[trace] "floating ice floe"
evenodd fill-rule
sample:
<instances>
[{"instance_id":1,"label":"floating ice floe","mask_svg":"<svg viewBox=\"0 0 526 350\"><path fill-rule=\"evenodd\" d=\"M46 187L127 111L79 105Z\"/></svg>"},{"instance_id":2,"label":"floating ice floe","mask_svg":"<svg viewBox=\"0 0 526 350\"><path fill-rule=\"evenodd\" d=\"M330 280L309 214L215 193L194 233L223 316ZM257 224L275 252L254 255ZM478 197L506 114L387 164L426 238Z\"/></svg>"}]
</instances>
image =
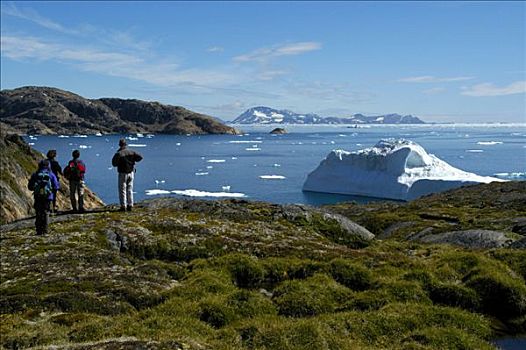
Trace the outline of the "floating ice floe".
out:
<instances>
[{"instance_id":1,"label":"floating ice floe","mask_svg":"<svg viewBox=\"0 0 526 350\"><path fill-rule=\"evenodd\" d=\"M82 145L77 146L81 149L87 149L92 147L93 146L83 145Z\"/></svg>"},{"instance_id":2,"label":"floating ice floe","mask_svg":"<svg viewBox=\"0 0 526 350\"><path fill-rule=\"evenodd\" d=\"M151 134L149 134L145 136L147 137L145 138L152 138L156 135Z\"/></svg>"},{"instance_id":3,"label":"floating ice floe","mask_svg":"<svg viewBox=\"0 0 526 350\"><path fill-rule=\"evenodd\" d=\"M128 144L129 147L147 147L147 145L145 144Z\"/></svg>"},{"instance_id":4,"label":"floating ice floe","mask_svg":"<svg viewBox=\"0 0 526 350\"><path fill-rule=\"evenodd\" d=\"M155 185L164 184L165 182L165 180L157 180L157 178L154 182L157 184Z\"/></svg>"},{"instance_id":5,"label":"floating ice floe","mask_svg":"<svg viewBox=\"0 0 526 350\"><path fill-rule=\"evenodd\" d=\"M303 190L307 191L331 193L354 195L402 200L410 200L428 194L447 190L465 185L503 180L493 177L481 176L455 168L432 154L428 154L421 146L411 141L400 139L390 139L378 142L374 147L352 152L341 150L333 150L308 177L303 186Z\"/></svg>"},{"instance_id":6,"label":"floating ice floe","mask_svg":"<svg viewBox=\"0 0 526 350\"><path fill-rule=\"evenodd\" d=\"M239 159L236 157L231 157L232 161L233 160Z\"/></svg>"},{"instance_id":7,"label":"floating ice floe","mask_svg":"<svg viewBox=\"0 0 526 350\"><path fill-rule=\"evenodd\" d=\"M31 146L35 145L35 143L31 142L27 144Z\"/></svg>"},{"instance_id":8,"label":"floating ice floe","mask_svg":"<svg viewBox=\"0 0 526 350\"><path fill-rule=\"evenodd\" d=\"M226 186L222 186L222 190L228 192L230 191L231 187L230 185L224 185Z\"/></svg>"},{"instance_id":9,"label":"floating ice floe","mask_svg":"<svg viewBox=\"0 0 526 350\"><path fill-rule=\"evenodd\" d=\"M209 165L210 166L206 166L206 169L213 169L213 166Z\"/></svg>"},{"instance_id":10,"label":"floating ice floe","mask_svg":"<svg viewBox=\"0 0 526 350\"><path fill-rule=\"evenodd\" d=\"M67 135L59 135L58 138L69 138L69 136Z\"/></svg>"},{"instance_id":11,"label":"floating ice floe","mask_svg":"<svg viewBox=\"0 0 526 350\"><path fill-rule=\"evenodd\" d=\"M494 145L503 144L503 142L499 141L480 141L476 143L479 145Z\"/></svg>"},{"instance_id":12,"label":"floating ice floe","mask_svg":"<svg viewBox=\"0 0 526 350\"><path fill-rule=\"evenodd\" d=\"M156 189L150 189L145 191L146 195L150 196L153 195L170 194L171 192L166 190Z\"/></svg>"},{"instance_id":13,"label":"floating ice floe","mask_svg":"<svg viewBox=\"0 0 526 350\"><path fill-rule=\"evenodd\" d=\"M179 142L175 144L177 145L175 146L181 146L181 143Z\"/></svg>"},{"instance_id":14,"label":"floating ice floe","mask_svg":"<svg viewBox=\"0 0 526 350\"><path fill-rule=\"evenodd\" d=\"M103 136L101 132L99 132L95 134L95 136L100 137L102 137Z\"/></svg>"},{"instance_id":15,"label":"floating ice floe","mask_svg":"<svg viewBox=\"0 0 526 350\"><path fill-rule=\"evenodd\" d=\"M264 141L256 140L233 140L228 142L228 143L237 144L250 144L261 143Z\"/></svg>"},{"instance_id":16,"label":"floating ice floe","mask_svg":"<svg viewBox=\"0 0 526 350\"><path fill-rule=\"evenodd\" d=\"M478 149L468 149L470 150L466 150L465 152L472 153L482 153L485 151Z\"/></svg>"},{"instance_id":17,"label":"floating ice floe","mask_svg":"<svg viewBox=\"0 0 526 350\"><path fill-rule=\"evenodd\" d=\"M81 134L83 135L77 135L79 134L75 135L72 137L77 138L86 138L89 136L85 135Z\"/></svg>"},{"instance_id":18,"label":"floating ice floe","mask_svg":"<svg viewBox=\"0 0 526 350\"><path fill-rule=\"evenodd\" d=\"M262 175L260 176L259 177L259 178L264 179L284 179L287 177L280 175Z\"/></svg>"},{"instance_id":19,"label":"floating ice floe","mask_svg":"<svg viewBox=\"0 0 526 350\"><path fill-rule=\"evenodd\" d=\"M246 151L259 151L262 149L255 147L255 148L253 147L251 148L245 148Z\"/></svg>"},{"instance_id":20,"label":"floating ice floe","mask_svg":"<svg viewBox=\"0 0 526 350\"><path fill-rule=\"evenodd\" d=\"M212 197L217 198L221 197L238 198L246 197L247 196L243 193L225 192L212 192L202 191L194 189L189 189L185 190L175 190L171 191L172 193L184 196L195 197Z\"/></svg>"},{"instance_id":21,"label":"floating ice floe","mask_svg":"<svg viewBox=\"0 0 526 350\"><path fill-rule=\"evenodd\" d=\"M132 141L136 141L139 139L136 137L129 136L125 138L129 140Z\"/></svg>"},{"instance_id":22,"label":"floating ice floe","mask_svg":"<svg viewBox=\"0 0 526 350\"><path fill-rule=\"evenodd\" d=\"M494 174L494 176L499 178L506 179L526 179L526 173L524 172L515 172L507 173L509 172L505 172L501 173L498 173Z\"/></svg>"},{"instance_id":23,"label":"floating ice floe","mask_svg":"<svg viewBox=\"0 0 526 350\"><path fill-rule=\"evenodd\" d=\"M136 137L141 138L145 137L144 136L142 133L138 133L137 132Z\"/></svg>"},{"instance_id":24,"label":"floating ice floe","mask_svg":"<svg viewBox=\"0 0 526 350\"><path fill-rule=\"evenodd\" d=\"M206 161L209 163L223 163L227 161L223 159L222 159L211 159Z\"/></svg>"},{"instance_id":25,"label":"floating ice floe","mask_svg":"<svg viewBox=\"0 0 526 350\"><path fill-rule=\"evenodd\" d=\"M272 165L274 166L272 167L281 167L281 165L276 163Z\"/></svg>"},{"instance_id":26,"label":"floating ice floe","mask_svg":"<svg viewBox=\"0 0 526 350\"><path fill-rule=\"evenodd\" d=\"M210 174L207 172L196 172L195 175L198 176L205 176Z\"/></svg>"}]
</instances>

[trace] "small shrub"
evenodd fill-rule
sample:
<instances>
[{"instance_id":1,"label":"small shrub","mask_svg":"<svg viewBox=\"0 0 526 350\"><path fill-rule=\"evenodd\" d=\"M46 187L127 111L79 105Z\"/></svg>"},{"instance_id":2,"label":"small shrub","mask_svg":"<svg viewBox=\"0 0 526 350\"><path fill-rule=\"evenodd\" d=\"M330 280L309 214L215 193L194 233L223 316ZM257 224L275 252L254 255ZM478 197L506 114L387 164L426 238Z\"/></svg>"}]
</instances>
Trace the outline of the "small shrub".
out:
<instances>
[{"instance_id":1,"label":"small shrub","mask_svg":"<svg viewBox=\"0 0 526 350\"><path fill-rule=\"evenodd\" d=\"M189 274L184 282L183 286L174 290L174 293L188 298L192 300L198 300L209 294L225 294L233 291L235 288L228 273L221 271L207 269L203 270L196 270Z\"/></svg>"},{"instance_id":2,"label":"small shrub","mask_svg":"<svg viewBox=\"0 0 526 350\"><path fill-rule=\"evenodd\" d=\"M386 293L388 300L392 301L396 301L403 302L410 301L427 304L430 304L431 302L427 294L422 288L419 283L415 282L405 281L394 281L390 282L385 282L380 286L380 290Z\"/></svg>"},{"instance_id":3,"label":"small shrub","mask_svg":"<svg viewBox=\"0 0 526 350\"><path fill-rule=\"evenodd\" d=\"M242 288L256 288L261 284L264 278L265 272L263 268L255 258L246 255L238 254L224 256L222 260L229 270L235 284Z\"/></svg>"},{"instance_id":4,"label":"small shrub","mask_svg":"<svg viewBox=\"0 0 526 350\"><path fill-rule=\"evenodd\" d=\"M352 299L350 299L346 309L351 309L363 311L378 310L389 302L388 296L386 292L381 290L366 290L368 291L359 292L354 294Z\"/></svg>"},{"instance_id":5,"label":"small shrub","mask_svg":"<svg viewBox=\"0 0 526 350\"><path fill-rule=\"evenodd\" d=\"M227 302L227 305L234 309L239 316L246 318L250 318L262 315L277 315L277 310L272 301L257 292L244 290L240 290L230 295Z\"/></svg>"},{"instance_id":6,"label":"small shrub","mask_svg":"<svg viewBox=\"0 0 526 350\"><path fill-rule=\"evenodd\" d=\"M489 267L474 270L470 275L466 277L466 286L475 290L480 297L483 311L496 316L502 319L507 319L517 317L523 315L526 311L526 286L522 278L513 278L504 271L499 271L495 268Z\"/></svg>"},{"instance_id":7,"label":"small shrub","mask_svg":"<svg viewBox=\"0 0 526 350\"><path fill-rule=\"evenodd\" d=\"M452 327L448 328L432 328L420 329L414 332L408 337L403 340L403 343L415 342L424 346L436 349L478 349L482 350L486 349L489 350L494 348L490 343L475 337L467 332Z\"/></svg>"},{"instance_id":8,"label":"small shrub","mask_svg":"<svg viewBox=\"0 0 526 350\"><path fill-rule=\"evenodd\" d=\"M269 258L262 261L261 263L265 271L265 283L272 285L290 279L304 279L312 276L317 272L321 271L324 265L324 264L310 260L304 260L292 258Z\"/></svg>"},{"instance_id":9,"label":"small shrub","mask_svg":"<svg viewBox=\"0 0 526 350\"><path fill-rule=\"evenodd\" d=\"M441 284L436 284L429 286L429 296L434 303L443 305L452 306L474 311L480 309L480 298L474 290L461 285L449 283L443 283Z\"/></svg>"},{"instance_id":10,"label":"small shrub","mask_svg":"<svg viewBox=\"0 0 526 350\"><path fill-rule=\"evenodd\" d=\"M418 269L418 270L411 271L405 274L404 274L402 278L407 281L414 281L419 282L422 286L423 288L427 288L433 284L435 280L434 276L429 272L425 270Z\"/></svg>"},{"instance_id":11,"label":"small shrub","mask_svg":"<svg viewBox=\"0 0 526 350\"><path fill-rule=\"evenodd\" d=\"M326 275L317 274L312 277L305 280L299 280L285 281L275 289L273 300L278 307L279 314L287 316L298 317L311 316L329 312L334 312L338 305L350 297L351 293L348 289L338 284Z\"/></svg>"},{"instance_id":12,"label":"small shrub","mask_svg":"<svg viewBox=\"0 0 526 350\"><path fill-rule=\"evenodd\" d=\"M233 321L236 317L235 311L222 300L218 298L214 298L212 299L208 299L200 303L199 308L199 319L204 322L216 328L221 328Z\"/></svg>"},{"instance_id":13,"label":"small shrub","mask_svg":"<svg viewBox=\"0 0 526 350\"><path fill-rule=\"evenodd\" d=\"M334 279L338 282L351 289L358 291L369 289L373 284L373 277L371 272L362 266L343 259L335 259L330 262L330 273Z\"/></svg>"}]
</instances>

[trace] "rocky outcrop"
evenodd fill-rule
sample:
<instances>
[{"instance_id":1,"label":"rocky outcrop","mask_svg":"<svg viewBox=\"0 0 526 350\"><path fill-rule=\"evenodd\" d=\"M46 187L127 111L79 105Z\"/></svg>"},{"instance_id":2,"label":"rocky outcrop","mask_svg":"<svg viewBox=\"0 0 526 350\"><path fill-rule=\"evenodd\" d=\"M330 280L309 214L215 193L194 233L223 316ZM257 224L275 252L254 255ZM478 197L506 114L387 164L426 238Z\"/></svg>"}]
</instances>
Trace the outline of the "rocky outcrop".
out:
<instances>
[{"instance_id":1,"label":"rocky outcrop","mask_svg":"<svg viewBox=\"0 0 526 350\"><path fill-rule=\"evenodd\" d=\"M282 128L277 128L273 129L270 133L271 134L277 134L281 135L282 134L286 134L288 133L286 129Z\"/></svg>"},{"instance_id":2,"label":"rocky outcrop","mask_svg":"<svg viewBox=\"0 0 526 350\"><path fill-rule=\"evenodd\" d=\"M37 168L38 161L45 158L43 155L33 149L18 136L13 134L4 134L3 131L0 135L0 147L2 150L2 155L0 159L1 165L0 169L1 173L0 182L0 202L1 206L0 217L0 223L4 223L19 219L28 216L34 215L33 202L33 195L27 188L27 184L31 175ZM69 194L69 184L65 181L61 181L61 188L58 194L57 204L61 210L68 210L70 207ZM86 188L85 195L85 208L90 209L102 206L103 202L90 190Z\"/></svg>"},{"instance_id":3,"label":"rocky outcrop","mask_svg":"<svg viewBox=\"0 0 526 350\"><path fill-rule=\"evenodd\" d=\"M457 231L445 232L437 234L425 234L430 232L422 232L422 233L411 238L411 240L417 240L426 243L436 243L456 245L467 248L476 249L499 248L508 246L514 242L514 240L509 238L504 232L485 230L466 230L464 231Z\"/></svg>"},{"instance_id":4,"label":"rocky outcrop","mask_svg":"<svg viewBox=\"0 0 526 350\"><path fill-rule=\"evenodd\" d=\"M0 95L0 122L18 133L29 134L94 134L99 132L104 133L155 133L178 134L237 134L237 130L224 124L209 116L193 112L182 107L161 104L157 102L150 102L132 99L105 98L99 99L87 99L70 92L50 87L23 87L11 90L1 90Z\"/></svg>"}]
</instances>

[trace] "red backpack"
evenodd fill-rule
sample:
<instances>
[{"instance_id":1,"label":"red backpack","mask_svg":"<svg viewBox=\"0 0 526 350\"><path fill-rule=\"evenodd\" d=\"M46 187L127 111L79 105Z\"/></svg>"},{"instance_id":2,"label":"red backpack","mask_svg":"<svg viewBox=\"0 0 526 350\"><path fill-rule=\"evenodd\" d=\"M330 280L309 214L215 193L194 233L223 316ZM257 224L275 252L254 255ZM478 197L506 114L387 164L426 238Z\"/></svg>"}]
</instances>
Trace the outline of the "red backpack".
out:
<instances>
[{"instance_id":1,"label":"red backpack","mask_svg":"<svg viewBox=\"0 0 526 350\"><path fill-rule=\"evenodd\" d=\"M64 177L69 180L78 181L82 180L86 169L83 163L75 160L71 160L68 164L64 170Z\"/></svg>"}]
</instances>

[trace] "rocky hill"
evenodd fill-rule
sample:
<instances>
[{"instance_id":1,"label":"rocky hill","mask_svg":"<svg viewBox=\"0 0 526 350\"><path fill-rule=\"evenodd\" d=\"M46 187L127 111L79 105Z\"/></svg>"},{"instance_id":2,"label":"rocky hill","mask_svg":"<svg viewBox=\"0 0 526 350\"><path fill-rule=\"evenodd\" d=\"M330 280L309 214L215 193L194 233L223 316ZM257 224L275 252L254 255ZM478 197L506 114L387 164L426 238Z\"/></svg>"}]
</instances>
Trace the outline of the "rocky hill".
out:
<instances>
[{"instance_id":1,"label":"rocky hill","mask_svg":"<svg viewBox=\"0 0 526 350\"><path fill-rule=\"evenodd\" d=\"M349 203L320 209L297 205L281 205L237 200L205 201L162 198L139 203L133 213L120 213L115 206L84 215L62 215L54 218L48 236L34 237L31 219L1 226L0 345L5 348L102 349L360 349L495 349L490 340L501 334L520 334L526 332L526 250L514 248L509 244L493 248L483 247L475 249L452 242L431 244L411 239L412 233L431 230L431 235L458 230L481 229L502 232L513 243L524 239L524 188L522 183L494 183L459 189L405 204L376 203L365 206ZM383 239L374 238L370 231L377 232Z\"/></svg>"},{"instance_id":2,"label":"rocky hill","mask_svg":"<svg viewBox=\"0 0 526 350\"><path fill-rule=\"evenodd\" d=\"M287 110L277 110L269 107L259 106L248 109L231 122L234 124L423 124L424 122L417 117L410 115L388 114L384 115L368 116L361 114L357 114L347 117L322 117L313 113L301 114Z\"/></svg>"},{"instance_id":3,"label":"rocky hill","mask_svg":"<svg viewBox=\"0 0 526 350\"><path fill-rule=\"evenodd\" d=\"M27 183L31 175L37 168L38 162L45 157L40 153L34 150L28 145L18 136L14 134L5 134L2 130L0 133L0 147L2 151L0 159L0 202L1 206L0 217L0 223L4 223L29 216L34 215L33 202L33 195L27 188ZM57 204L61 210L67 210L70 208L69 193L69 184L65 181L61 181L61 188L58 194ZM91 209L99 207L104 204L91 190L87 189L85 193L85 205L86 209Z\"/></svg>"},{"instance_id":4,"label":"rocky hill","mask_svg":"<svg viewBox=\"0 0 526 350\"><path fill-rule=\"evenodd\" d=\"M156 133L179 134L236 134L237 130L221 123L212 117L190 111L182 107L161 104L157 102L149 102L138 100L128 100L115 98L87 99L70 92L48 87L23 87L11 90L1 90L0 95L0 126L25 134L69 134L122 133Z\"/></svg>"}]
</instances>

